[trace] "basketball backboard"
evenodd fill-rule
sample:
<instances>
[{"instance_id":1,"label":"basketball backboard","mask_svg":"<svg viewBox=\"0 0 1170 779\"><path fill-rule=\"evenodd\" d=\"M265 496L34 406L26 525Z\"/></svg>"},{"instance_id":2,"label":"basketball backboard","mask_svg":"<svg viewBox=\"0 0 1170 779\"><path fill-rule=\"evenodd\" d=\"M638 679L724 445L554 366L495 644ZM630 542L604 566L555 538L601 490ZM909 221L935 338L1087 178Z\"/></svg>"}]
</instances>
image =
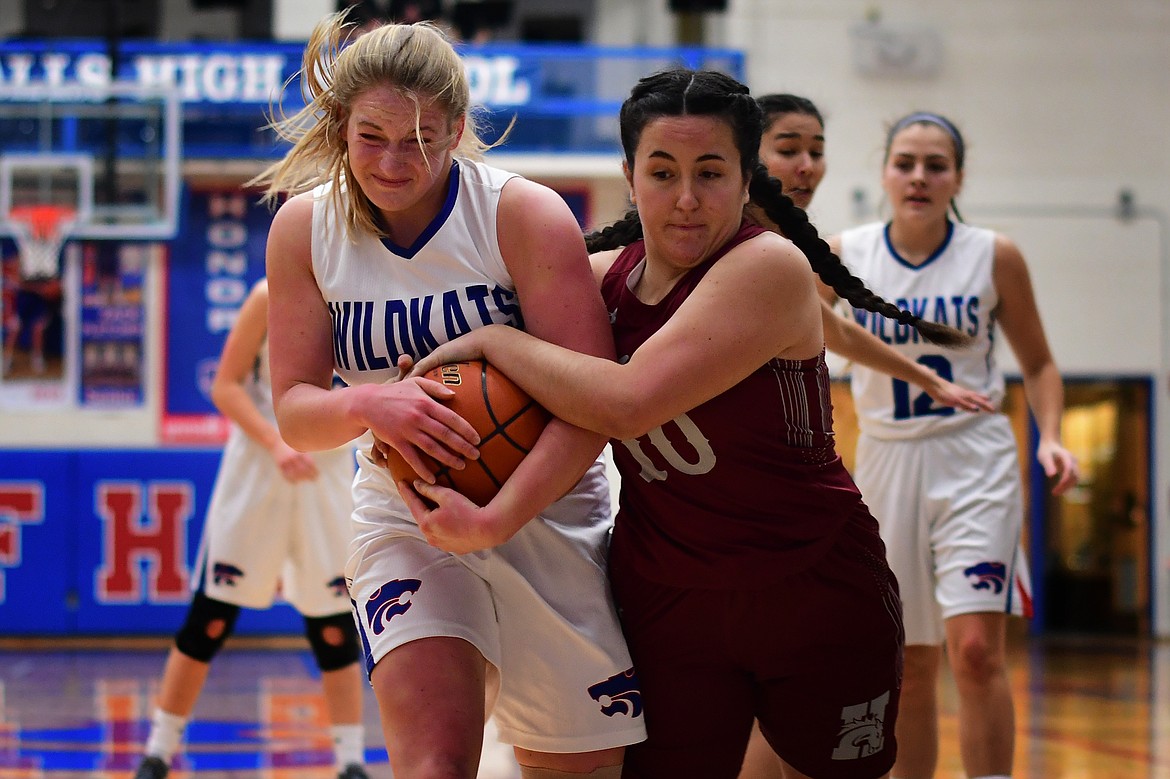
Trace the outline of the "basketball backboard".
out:
<instances>
[{"instance_id":1,"label":"basketball backboard","mask_svg":"<svg viewBox=\"0 0 1170 779\"><path fill-rule=\"evenodd\" d=\"M180 184L181 110L179 97L172 92L144 89L138 85L116 83L100 87L54 86L35 83L19 86L0 86L0 235L18 236L23 229L21 220L12 218L14 210L44 205L71 209L75 216L67 230L69 239L169 240L176 233Z\"/></svg>"}]
</instances>

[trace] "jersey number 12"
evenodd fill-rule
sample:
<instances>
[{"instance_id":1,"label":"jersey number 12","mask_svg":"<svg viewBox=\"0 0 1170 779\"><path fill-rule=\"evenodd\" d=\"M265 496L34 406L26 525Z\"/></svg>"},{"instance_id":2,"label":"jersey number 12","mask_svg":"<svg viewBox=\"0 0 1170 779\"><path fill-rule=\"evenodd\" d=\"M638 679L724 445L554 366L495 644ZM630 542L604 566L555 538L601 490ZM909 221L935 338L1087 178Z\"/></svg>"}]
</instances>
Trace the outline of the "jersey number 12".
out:
<instances>
[{"instance_id":1,"label":"jersey number 12","mask_svg":"<svg viewBox=\"0 0 1170 779\"><path fill-rule=\"evenodd\" d=\"M936 406L927 392L919 390L911 399L911 385L904 380L892 379L892 388L894 407L894 419L905 420L916 417L931 416L948 416L954 413L954 408L946 406ZM929 368L947 381L953 381L953 371L949 360L942 355L920 355L917 362Z\"/></svg>"}]
</instances>

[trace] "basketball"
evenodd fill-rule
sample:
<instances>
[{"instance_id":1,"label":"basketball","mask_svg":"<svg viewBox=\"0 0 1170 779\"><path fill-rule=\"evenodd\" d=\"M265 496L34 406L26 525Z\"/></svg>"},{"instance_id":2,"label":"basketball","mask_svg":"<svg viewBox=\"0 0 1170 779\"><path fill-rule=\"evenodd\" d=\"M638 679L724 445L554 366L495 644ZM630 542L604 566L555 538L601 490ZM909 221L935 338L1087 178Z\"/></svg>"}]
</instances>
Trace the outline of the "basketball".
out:
<instances>
[{"instance_id":1,"label":"basketball","mask_svg":"<svg viewBox=\"0 0 1170 779\"><path fill-rule=\"evenodd\" d=\"M532 448L550 419L550 414L506 376L485 361L444 364L428 372L425 376L453 390L456 394L447 404L472 425L480 436L479 460L469 460L463 470L453 470L423 455L436 473L436 484L456 490L479 506L486 506ZM387 466L396 481L412 481L418 477L414 470L394 449L387 447Z\"/></svg>"}]
</instances>

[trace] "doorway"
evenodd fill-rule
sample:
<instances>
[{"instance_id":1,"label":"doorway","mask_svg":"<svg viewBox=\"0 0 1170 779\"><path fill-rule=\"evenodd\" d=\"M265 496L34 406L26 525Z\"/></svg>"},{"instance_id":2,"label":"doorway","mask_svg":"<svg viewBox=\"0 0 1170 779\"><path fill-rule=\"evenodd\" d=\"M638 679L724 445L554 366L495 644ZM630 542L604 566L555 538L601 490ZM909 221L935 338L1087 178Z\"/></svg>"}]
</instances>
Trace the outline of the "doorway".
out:
<instances>
[{"instance_id":1,"label":"doorway","mask_svg":"<svg viewBox=\"0 0 1170 779\"><path fill-rule=\"evenodd\" d=\"M1079 485L1062 496L1053 496L1034 457L1035 433L1028 418L1021 382L1010 382L1005 407L1021 440L1026 504L1030 507L1027 544L1033 569L1036 611L1032 632L1149 635L1150 628L1151 529L1150 525L1151 449L1151 382L1146 379L1066 380L1062 440L1078 459L1082 477Z\"/></svg>"},{"instance_id":2,"label":"doorway","mask_svg":"<svg viewBox=\"0 0 1170 779\"><path fill-rule=\"evenodd\" d=\"M1035 458L1036 434L1025 399L1022 380L1009 379L1003 409L1011 421L1019 445L1021 474L1028 511L1023 540L1032 568L1034 617L1029 626L1032 633L1072 633L1143 636L1150 634L1151 547L1150 507L1152 476L1151 468L1152 384L1149 378L1066 379L1062 442L1079 459L1082 483L1061 497L1051 495L1045 475ZM858 429L848 382L837 380L832 385L833 416L838 449L848 468L852 468Z\"/></svg>"}]
</instances>

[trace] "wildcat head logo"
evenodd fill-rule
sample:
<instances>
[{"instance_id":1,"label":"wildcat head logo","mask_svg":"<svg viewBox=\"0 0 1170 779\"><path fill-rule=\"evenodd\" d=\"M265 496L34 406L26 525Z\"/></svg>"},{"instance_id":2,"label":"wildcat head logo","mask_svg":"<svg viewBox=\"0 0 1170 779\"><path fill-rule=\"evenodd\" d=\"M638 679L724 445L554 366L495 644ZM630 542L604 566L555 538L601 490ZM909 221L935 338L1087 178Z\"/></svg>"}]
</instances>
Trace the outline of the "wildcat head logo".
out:
<instances>
[{"instance_id":1,"label":"wildcat head logo","mask_svg":"<svg viewBox=\"0 0 1170 779\"><path fill-rule=\"evenodd\" d=\"M212 569L213 582L218 585L235 586L237 579L244 577L244 571L238 567L227 563L215 562Z\"/></svg>"},{"instance_id":2,"label":"wildcat head logo","mask_svg":"<svg viewBox=\"0 0 1170 779\"><path fill-rule=\"evenodd\" d=\"M641 693L633 667L589 687L588 692L592 698L600 704L602 713L611 717L619 713L628 715L632 718L640 716L642 712Z\"/></svg>"},{"instance_id":3,"label":"wildcat head logo","mask_svg":"<svg viewBox=\"0 0 1170 779\"><path fill-rule=\"evenodd\" d=\"M345 577L341 576L338 576L328 581L327 586L333 593L337 597L348 597L348 589Z\"/></svg>"},{"instance_id":4,"label":"wildcat head logo","mask_svg":"<svg viewBox=\"0 0 1170 779\"><path fill-rule=\"evenodd\" d=\"M838 738L838 743L832 754L832 760L852 760L864 758L880 753L884 748L884 717L891 693L887 692L868 702L844 707L841 713L841 727Z\"/></svg>"},{"instance_id":5,"label":"wildcat head logo","mask_svg":"<svg viewBox=\"0 0 1170 779\"><path fill-rule=\"evenodd\" d=\"M403 580L393 580L384 584L371 594L365 605L366 616L374 634L379 635L391 619L406 612L411 607L410 596L417 592L421 585L421 581L417 579L407 579Z\"/></svg>"},{"instance_id":6,"label":"wildcat head logo","mask_svg":"<svg viewBox=\"0 0 1170 779\"><path fill-rule=\"evenodd\" d=\"M985 561L964 569L964 575L969 578L974 578L970 585L977 590L991 590L996 594L1002 593L1006 579L1006 565L1001 562Z\"/></svg>"}]
</instances>

